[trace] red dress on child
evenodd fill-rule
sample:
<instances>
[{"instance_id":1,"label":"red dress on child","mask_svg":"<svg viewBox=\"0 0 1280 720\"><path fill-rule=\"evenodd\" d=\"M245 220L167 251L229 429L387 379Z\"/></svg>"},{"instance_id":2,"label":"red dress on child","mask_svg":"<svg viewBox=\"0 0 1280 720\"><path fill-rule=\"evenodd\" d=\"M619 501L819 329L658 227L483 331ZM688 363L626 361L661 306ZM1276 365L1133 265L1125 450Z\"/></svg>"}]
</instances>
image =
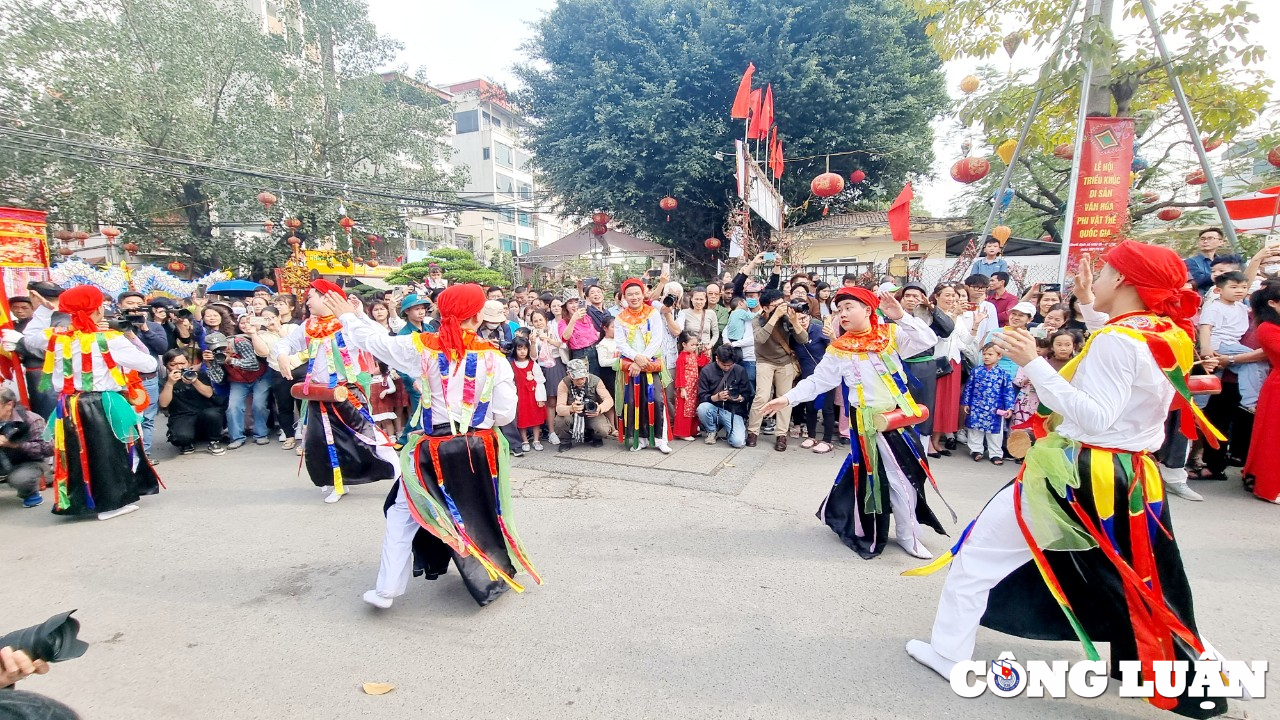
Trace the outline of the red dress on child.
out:
<instances>
[{"instance_id":1,"label":"red dress on child","mask_svg":"<svg viewBox=\"0 0 1280 720\"><path fill-rule=\"evenodd\" d=\"M709 356L690 352L681 352L677 359L673 382L676 388L676 398L672 433L674 437L693 437L699 433L699 423L696 410L698 404L697 391L700 368L709 363Z\"/></svg>"},{"instance_id":2,"label":"red dress on child","mask_svg":"<svg viewBox=\"0 0 1280 720\"><path fill-rule=\"evenodd\" d=\"M519 361L512 360L517 396L517 409L516 424L518 429L522 430L539 426L546 422L546 407L539 407L538 402L545 401L546 396L542 384L540 367L530 360Z\"/></svg>"}]
</instances>

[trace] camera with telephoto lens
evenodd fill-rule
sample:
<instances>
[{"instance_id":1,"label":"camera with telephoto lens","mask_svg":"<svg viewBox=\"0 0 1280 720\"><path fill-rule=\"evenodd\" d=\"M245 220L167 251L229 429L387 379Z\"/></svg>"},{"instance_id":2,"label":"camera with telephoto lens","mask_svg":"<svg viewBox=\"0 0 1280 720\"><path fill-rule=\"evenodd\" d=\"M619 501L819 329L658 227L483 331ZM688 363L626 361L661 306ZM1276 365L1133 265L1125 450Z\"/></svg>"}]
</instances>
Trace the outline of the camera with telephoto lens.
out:
<instances>
[{"instance_id":1,"label":"camera with telephoto lens","mask_svg":"<svg viewBox=\"0 0 1280 720\"><path fill-rule=\"evenodd\" d=\"M210 332L205 337L205 341L206 349L212 353L212 362L219 364L225 364L228 358L227 353L227 349L229 341L226 335L220 332Z\"/></svg>"},{"instance_id":2,"label":"camera with telephoto lens","mask_svg":"<svg viewBox=\"0 0 1280 720\"><path fill-rule=\"evenodd\" d=\"M197 379L198 375L197 371L193 369L188 368L181 371L181 378L185 381L191 382Z\"/></svg>"},{"instance_id":3,"label":"camera with telephoto lens","mask_svg":"<svg viewBox=\"0 0 1280 720\"><path fill-rule=\"evenodd\" d=\"M0 647L9 647L16 651L22 651L33 660L41 660L51 663L72 659L82 656L88 648L88 644L76 638L81 624L75 619L70 617L75 609L52 617L40 624L12 632L0 638Z\"/></svg>"},{"instance_id":4,"label":"camera with telephoto lens","mask_svg":"<svg viewBox=\"0 0 1280 720\"><path fill-rule=\"evenodd\" d=\"M667 294L669 295L664 296L662 300L663 305L667 307L672 307L676 304L677 300L676 296L672 294Z\"/></svg>"},{"instance_id":5,"label":"camera with telephoto lens","mask_svg":"<svg viewBox=\"0 0 1280 720\"><path fill-rule=\"evenodd\" d=\"M8 442L16 444L25 441L29 434L29 427L27 423L19 420L9 420L11 421L0 422L0 437L4 437Z\"/></svg>"},{"instance_id":6,"label":"camera with telephoto lens","mask_svg":"<svg viewBox=\"0 0 1280 720\"><path fill-rule=\"evenodd\" d=\"M795 300L788 302L788 307L798 313L805 314L809 313L809 303L804 300Z\"/></svg>"},{"instance_id":7,"label":"camera with telephoto lens","mask_svg":"<svg viewBox=\"0 0 1280 720\"><path fill-rule=\"evenodd\" d=\"M595 414L599 412L599 405L596 400L586 399L583 402L584 414Z\"/></svg>"},{"instance_id":8,"label":"camera with telephoto lens","mask_svg":"<svg viewBox=\"0 0 1280 720\"><path fill-rule=\"evenodd\" d=\"M124 311L122 314L123 319L131 326L135 329L139 329L147 323L148 317L146 311Z\"/></svg>"}]
</instances>

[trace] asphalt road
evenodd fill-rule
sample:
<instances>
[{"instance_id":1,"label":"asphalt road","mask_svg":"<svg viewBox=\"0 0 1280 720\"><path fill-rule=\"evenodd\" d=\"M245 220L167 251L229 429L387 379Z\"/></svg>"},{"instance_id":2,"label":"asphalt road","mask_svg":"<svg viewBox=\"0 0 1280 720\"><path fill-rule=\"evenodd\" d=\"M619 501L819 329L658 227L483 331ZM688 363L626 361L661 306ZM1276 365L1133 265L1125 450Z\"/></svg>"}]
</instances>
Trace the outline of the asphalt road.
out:
<instances>
[{"instance_id":1,"label":"asphalt road","mask_svg":"<svg viewBox=\"0 0 1280 720\"><path fill-rule=\"evenodd\" d=\"M921 564L893 545L877 560L863 562L813 517L839 463L838 455L816 456L793 445L786 455L764 447L738 452L677 442L677 454L621 453L612 448L536 453L516 462L517 526L547 583L478 609L453 573L432 583L418 579L390 611L376 612L359 600L376 575L386 483L361 487L333 506L297 472L297 457L275 445L173 459L164 447L159 468L168 490L142 501L142 511L108 522L62 520L43 508L25 511L7 489L0 490L0 551L6 595L3 630L20 628L75 607L91 650L22 686L66 701L88 720L414 717L425 718L1083 718L1171 718L1141 702L1108 694L1095 700L959 699L946 683L905 656L904 641L927 635L943 575L907 579L898 573ZM1172 501L1178 536L1194 590L1200 629L1219 649L1236 659L1278 659L1270 598L1280 597L1280 509L1254 500L1232 482L1195 484L1207 502ZM956 456L935 463L943 491L960 516L953 537L1014 471ZM1020 659L1083 659L1078 644L1032 642L982 630L976 657L989 659L1008 649ZM1280 718L1275 699L1231 704L1233 717ZM390 682L396 689L379 697L361 693L361 682ZM955 541L936 536L926 542L936 555Z\"/></svg>"}]
</instances>

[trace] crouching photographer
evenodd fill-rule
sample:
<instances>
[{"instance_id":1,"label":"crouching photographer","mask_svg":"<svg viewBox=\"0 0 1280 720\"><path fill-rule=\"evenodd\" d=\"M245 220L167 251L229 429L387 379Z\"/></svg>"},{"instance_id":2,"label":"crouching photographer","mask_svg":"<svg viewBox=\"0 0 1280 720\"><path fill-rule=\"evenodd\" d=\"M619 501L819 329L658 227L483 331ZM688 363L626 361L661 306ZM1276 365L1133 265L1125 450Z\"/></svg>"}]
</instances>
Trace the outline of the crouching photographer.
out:
<instances>
[{"instance_id":1,"label":"crouching photographer","mask_svg":"<svg viewBox=\"0 0 1280 720\"><path fill-rule=\"evenodd\" d=\"M53 445L44 439L46 421L20 404L13 390L8 387L0 387L0 475L7 476L7 481L27 508L36 507L42 503L39 486L49 467L49 461L53 455Z\"/></svg>"},{"instance_id":2,"label":"crouching photographer","mask_svg":"<svg viewBox=\"0 0 1280 720\"><path fill-rule=\"evenodd\" d=\"M166 377L158 399L158 406L168 414L168 439L184 455L195 453L196 440L208 441L208 450L211 454L220 455L226 452L221 443L225 411L220 400L216 397L208 375L203 369L188 359L187 351L177 349L167 352L163 357Z\"/></svg>"},{"instance_id":3,"label":"crouching photographer","mask_svg":"<svg viewBox=\"0 0 1280 720\"><path fill-rule=\"evenodd\" d=\"M587 359L572 359L568 365L568 375L558 384L555 426L556 434L562 439L558 450L562 452L576 444L589 443L594 447L602 446L604 438L610 436L610 424L604 415L614 402L600 378L590 373Z\"/></svg>"}]
</instances>

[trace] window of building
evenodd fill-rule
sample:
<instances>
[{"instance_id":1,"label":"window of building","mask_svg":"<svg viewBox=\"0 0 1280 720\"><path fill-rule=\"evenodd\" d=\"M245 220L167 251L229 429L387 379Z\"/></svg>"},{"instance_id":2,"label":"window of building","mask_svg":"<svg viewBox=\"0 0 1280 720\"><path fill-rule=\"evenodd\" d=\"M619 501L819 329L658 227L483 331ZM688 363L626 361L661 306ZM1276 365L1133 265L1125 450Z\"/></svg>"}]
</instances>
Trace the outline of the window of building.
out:
<instances>
[{"instance_id":1,"label":"window of building","mask_svg":"<svg viewBox=\"0 0 1280 720\"><path fill-rule=\"evenodd\" d=\"M487 160L491 158L491 153L490 148L486 147L482 149L482 155L483 159Z\"/></svg>"},{"instance_id":2,"label":"window of building","mask_svg":"<svg viewBox=\"0 0 1280 720\"><path fill-rule=\"evenodd\" d=\"M516 169L524 169L530 161L531 157L529 153L517 149L515 152Z\"/></svg>"},{"instance_id":3,"label":"window of building","mask_svg":"<svg viewBox=\"0 0 1280 720\"><path fill-rule=\"evenodd\" d=\"M509 146L499 142L494 142L494 157L496 164L509 168L513 166L514 160L514 156L513 149Z\"/></svg>"},{"instance_id":4,"label":"window of building","mask_svg":"<svg viewBox=\"0 0 1280 720\"><path fill-rule=\"evenodd\" d=\"M454 113L455 125L455 133L460 134L476 132L480 129L479 127L476 110Z\"/></svg>"},{"instance_id":5,"label":"window of building","mask_svg":"<svg viewBox=\"0 0 1280 720\"><path fill-rule=\"evenodd\" d=\"M495 186L496 192L509 196L515 196L515 184L513 178L499 173L495 175Z\"/></svg>"},{"instance_id":6,"label":"window of building","mask_svg":"<svg viewBox=\"0 0 1280 720\"><path fill-rule=\"evenodd\" d=\"M491 218L483 218L483 227L490 230L495 229L496 225L496 221Z\"/></svg>"},{"instance_id":7,"label":"window of building","mask_svg":"<svg viewBox=\"0 0 1280 720\"><path fill-rule=\"evenodd\" d=\"M506 234L499 234L499 243L501 251L506 252L515 252L516 244L516 239L514 236Z\"/></svg>"},{"instance_id":8,"label":"window of building","mask_svg":"<svg viewBox=\"0 0 1280 720\"><path fill-rule=\"evenodd\" d=\"M516 222L516 216L515 211L509 208L498 210L498 212L503 221L508 223L512 223Z\"/></svg>"},{"instance_id":9,"label":"window of building","mask_svg":"<svg viewBox=\"0 0 1280 720\"><path fill-rule=\"evenodd\" d=\"M523 256L530 252L533 248L532 247L532 243L528 241L520 241L519 246L519 254Z\"/></svg>"},{"instance_id":10,"label":"window of building","mask_svg":"<svg viewBox=\"0 0 1280 720\"><path fill-rule=\"evenodd\" d=\"M532 187L529 183L519 182L517 184L517 196L522 199L532 199Z\"/></svg>"},{"instance_id":11,"label":"window of building","mask_svg":"<svg viewBox=\"0 0 1280 720\"><path fill-rule=\"evenodd\" d=\"M473 246L473 237L465 234L455 234L454 242L457 246L469 248Z\"/></svg>"},{"instance_id":12,"label":"window of building","mask_svg":"<svg viewBox=\"0 0 1280 720\"><path fill-rule=\"evenodd\" d=\"M530 214L526 212L519 212L519 225L525 227L532 227L532 223Z\"/></svg>"}]
</instances>

